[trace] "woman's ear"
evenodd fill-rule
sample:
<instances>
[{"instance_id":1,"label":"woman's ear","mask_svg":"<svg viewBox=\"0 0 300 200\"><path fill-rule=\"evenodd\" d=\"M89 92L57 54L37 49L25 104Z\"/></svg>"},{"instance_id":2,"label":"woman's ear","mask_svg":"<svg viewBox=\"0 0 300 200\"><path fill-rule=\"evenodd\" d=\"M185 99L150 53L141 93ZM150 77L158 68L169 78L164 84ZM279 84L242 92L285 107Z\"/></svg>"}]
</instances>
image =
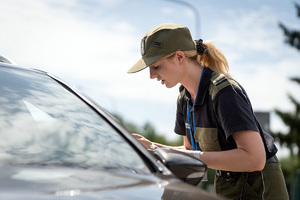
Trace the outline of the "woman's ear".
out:
<instances>
[{"instance_id":1,"label":"woman's ear","mask_svg":"<svg viewBox=\"0 0 300 200\"><path fill-rule=\"evenodd\" d=\"M184 53L181 51L177 51L175 52L176 62L177 60L180 64L184 63L186 58Z\"/></svg>"}]
</instances>

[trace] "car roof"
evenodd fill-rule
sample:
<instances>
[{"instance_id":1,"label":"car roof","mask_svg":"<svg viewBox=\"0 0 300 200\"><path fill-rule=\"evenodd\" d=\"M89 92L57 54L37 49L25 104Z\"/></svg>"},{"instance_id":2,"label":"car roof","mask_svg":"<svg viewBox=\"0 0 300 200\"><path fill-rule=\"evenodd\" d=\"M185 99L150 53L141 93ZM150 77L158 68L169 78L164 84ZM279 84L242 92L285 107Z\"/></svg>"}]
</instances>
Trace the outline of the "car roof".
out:
<instances>
[{"instance_id":1,"label":"car roof","mask_svg":"<svg viewBox=\"0 0 300 200\"><path fill-rule=\"evenodd\" d=\"M0 55L0 62L10 64L15 64L13 61L6 57L2 55Z\"/></svg>"}]
</instances>

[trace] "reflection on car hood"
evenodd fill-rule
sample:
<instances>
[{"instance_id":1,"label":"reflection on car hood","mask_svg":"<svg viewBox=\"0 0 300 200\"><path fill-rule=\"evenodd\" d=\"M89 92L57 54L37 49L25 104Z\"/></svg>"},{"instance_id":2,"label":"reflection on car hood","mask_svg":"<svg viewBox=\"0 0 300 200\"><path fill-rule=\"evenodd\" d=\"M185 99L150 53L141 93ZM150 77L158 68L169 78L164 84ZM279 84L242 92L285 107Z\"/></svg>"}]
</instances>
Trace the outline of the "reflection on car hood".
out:
<instances>
[{"instance_id":1,"label":"reflection on car hood","mask_svg":"<svg viewBox=\"0 0 300 200\"><path fill-rule=\"evenodd\" d=\"M162 178L152 175L137 174L132 172L116 171L112 172L100 170L89 170L69 168L45 167L27 167L2 166L0 169L0 199L21 199L25 200L40 199L87 199L91 200L96 199L128 199L132 200L137 199L149 200L160 199L203 199L207 200L212 199L217 199L210 194L195 187L185 184L177 179L169 178Z\"/></svg>"}]
</instances>

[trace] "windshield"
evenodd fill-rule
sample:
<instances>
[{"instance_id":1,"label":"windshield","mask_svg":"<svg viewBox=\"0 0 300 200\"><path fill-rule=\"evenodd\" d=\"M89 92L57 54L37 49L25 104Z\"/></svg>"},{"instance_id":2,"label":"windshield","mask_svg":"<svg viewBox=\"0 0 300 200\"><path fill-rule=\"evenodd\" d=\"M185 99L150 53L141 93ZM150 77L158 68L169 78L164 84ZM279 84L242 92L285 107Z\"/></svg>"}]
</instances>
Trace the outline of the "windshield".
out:
<instances>
[{"instance_id":1,"label":"windshield","mask_svg":"<svg viewBox=\"0 0 300 200\"><path fill-rule=\"evenodd\" d=\"M135 151L113 127L109 124L86 104L55 81L47 76L42 74L14 69L4 69L0 68L0 114L1 118L0 123L0 163L28 164L59 165L113 169L128 169L148 173L148 169L143 161Z\"/></svg>"}]
</instances>

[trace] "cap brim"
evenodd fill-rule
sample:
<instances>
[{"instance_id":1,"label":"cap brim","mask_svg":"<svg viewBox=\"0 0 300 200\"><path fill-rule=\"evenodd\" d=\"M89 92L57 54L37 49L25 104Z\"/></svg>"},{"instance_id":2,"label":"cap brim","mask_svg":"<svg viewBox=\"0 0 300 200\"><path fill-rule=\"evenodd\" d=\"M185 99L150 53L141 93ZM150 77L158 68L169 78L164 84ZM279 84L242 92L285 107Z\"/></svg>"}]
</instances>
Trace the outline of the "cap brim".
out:
<instances>
[{"instance_id":1,"label":"cap brim","mask_svg":"<svg viewBox=\"0 0 300 200\"><path fill-rule=\"evenodd\" d=\"M130 73L133 73L138 72L146 68L154 63L162 57L164 55L159 55L152 57L149 58L145 57L147 58L142 58L126 72Z\"/></svg>"},{"instance_id":2,"label":"cap brim","mask_svg":"<svg viewBox=\"0 0 300 200\"><path fill-rule=\"evenodd\" d=\"M138 59L138 62L131 67L127 72L128 73L133 73L138 72L148 67L147 66L147 65L143 59L142 57L139 61Z\"/></svg>"}]
</instances>

